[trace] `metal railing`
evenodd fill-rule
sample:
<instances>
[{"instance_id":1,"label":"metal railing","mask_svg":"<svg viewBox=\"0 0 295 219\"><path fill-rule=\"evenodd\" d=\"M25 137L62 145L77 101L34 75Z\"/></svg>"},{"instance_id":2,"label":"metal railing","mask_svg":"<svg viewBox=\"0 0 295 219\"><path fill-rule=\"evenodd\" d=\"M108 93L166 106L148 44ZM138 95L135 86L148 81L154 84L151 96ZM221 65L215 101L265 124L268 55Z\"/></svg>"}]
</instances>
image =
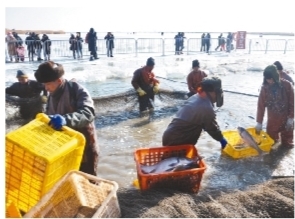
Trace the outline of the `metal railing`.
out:
<instances>
[{"instance_id":1,"label":"metal railing","mask_svg":"<svg viewBox=\"0 0 295 219\"><path fill-rule=\"evenodd\" d=\"M137 56L140 54L151 53L157 55L164 56L171 55L175 55L175 38L117 38L114 41L115 47L113 50L113 54L129 54ZM246 53L250 54L256 52L264 53L273 52L282 52L284 55L288 52L294 52L294 39L268 39L258 38L256 39L247 39L245 43L245 49L239 50L234 49L235 52L239 52ZM73 57L73 53L70 49L70 45L68 40L51 40L51 58L62 57ZM183 53L188 55L200 53L201 43L201 38L189 38L184 40L184 48L182 51ZM103 39L97 39L97 55L106 55L107 51L106 45L106 41ZM209 53L216 53L221 51L215 51L215 49L218 45L218 38L211 38ZM83 43L83 47L82 50L83 56L89 56L90 52L88 50L88 44ZM23 45L26 49L26 58L28 56L27 46L23 40ZM6 57L9 57L6 47ZM235 40L233 43L235 47ZM41 54L43 55L43 51Z\"/></svg>"}]
</instances>

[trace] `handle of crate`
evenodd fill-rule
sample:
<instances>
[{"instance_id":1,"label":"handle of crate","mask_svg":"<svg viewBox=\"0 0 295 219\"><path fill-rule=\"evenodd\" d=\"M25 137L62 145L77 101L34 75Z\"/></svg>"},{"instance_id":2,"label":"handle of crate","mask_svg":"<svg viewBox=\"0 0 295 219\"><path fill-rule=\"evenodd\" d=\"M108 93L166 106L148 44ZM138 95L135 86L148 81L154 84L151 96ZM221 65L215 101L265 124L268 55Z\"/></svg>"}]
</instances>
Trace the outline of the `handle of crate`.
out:
<instances>
[{"instance_id":1,"label":"handle of crate","mask_svg":"<svg viewBox=\"0 0 295 219\"><path fill-rule=\"evenodd\" d=\"M50 120L49 116L43 113L38 113L35 118L42 121L43 122L47 124L49 124ZM67 126L62 126L61 130L64 131L71 131L71 129Z\"/></svg>"}]
</instances>

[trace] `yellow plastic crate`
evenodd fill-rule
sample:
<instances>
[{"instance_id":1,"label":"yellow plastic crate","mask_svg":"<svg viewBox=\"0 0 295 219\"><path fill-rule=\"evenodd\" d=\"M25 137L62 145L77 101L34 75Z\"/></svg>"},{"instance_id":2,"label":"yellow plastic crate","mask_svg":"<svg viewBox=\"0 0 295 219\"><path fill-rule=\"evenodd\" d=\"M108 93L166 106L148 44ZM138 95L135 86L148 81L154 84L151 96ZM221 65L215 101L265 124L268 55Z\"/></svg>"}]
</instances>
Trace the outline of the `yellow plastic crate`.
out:
<instances>
[{"instance_id":1,"label":"yellow plastic crate","mask_svg":"<svg viewBox=\"0 0 295 219\"><path fill-rule=\"evenodd\" d=\"M234 158L240 158L252 156L257 156L258 154L257 150L249 146L247 146L243 148L241 148L237 146L243 143L243 142L237 130L229 130L223 132L224 137L228 140L228 144L223 151L224 152L230 156ZM252 136L257 143L261 150L268 152L270 151L273 144L274 144L274 140L265 132L263 131L258 135L256 134L254 126L246 129Z\"/></svg>"},{"instance_id":2,"label":"yellow plastic crate","mask_svg":"<svg viewBox=\"0 0 295 219\"><path fill-rule=\"evenodd\" d=\"M6 198L13 201L21 211L26 212L38 202L43 195L53 187L55 183L69 171L79 169L83 154L85 145L85 137L80 133L68 127L64 126L61 131L56 131L48 125L50 117L40 112L34 120L16 130L12 131L6 135Z\"/></svg>"},{"instance_id":3,"label":"yellow plastic crate","mask_svg":"<svg viewBox=\"0 0 295 219\"><path fill-rule=\"evenodd\" d=\"M40 201L24 215L24 218L69 218L84 217L88 218L92 217L99 218L117 218L121 217L120 206L117 197L118 184L116 182L103 179L78 171L70 171L61 179L60 179L48 193L42 197Z\"/></svg>"},{"instance_id":4,"label":"yellow plastic crate","mask_svg":"<svg viewBox=\"0 0 295 219\"><path fill-rule=\"evenodd\" d=\"M6 218L22 218L22 217L19 210L11 200L8 200L6 204Z\"/></svg>"}]
</instances>

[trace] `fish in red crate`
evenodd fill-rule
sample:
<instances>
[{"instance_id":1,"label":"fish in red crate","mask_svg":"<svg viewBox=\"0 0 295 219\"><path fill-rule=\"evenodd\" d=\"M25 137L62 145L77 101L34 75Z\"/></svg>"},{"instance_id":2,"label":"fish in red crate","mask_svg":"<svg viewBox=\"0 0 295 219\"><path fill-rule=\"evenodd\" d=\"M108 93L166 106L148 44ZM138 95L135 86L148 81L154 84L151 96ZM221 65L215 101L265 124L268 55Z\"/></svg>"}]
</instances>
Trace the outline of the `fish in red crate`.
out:
<instances>
[{"instance_id":1,"label":"fish in red crate","mask_svg":"<svg viewBox=\"0 0 295 219\"><path fill-rule=\"evenodd\" d=\"M184 157L172 157L165 159L156 164L148 166L149 165L142 165L141 163L141 169L144 174L154 173L173 172L178 171L195 168L198 168L199 166L200 157L196 157L192 159Z\"/></svg>"}]
</instances>

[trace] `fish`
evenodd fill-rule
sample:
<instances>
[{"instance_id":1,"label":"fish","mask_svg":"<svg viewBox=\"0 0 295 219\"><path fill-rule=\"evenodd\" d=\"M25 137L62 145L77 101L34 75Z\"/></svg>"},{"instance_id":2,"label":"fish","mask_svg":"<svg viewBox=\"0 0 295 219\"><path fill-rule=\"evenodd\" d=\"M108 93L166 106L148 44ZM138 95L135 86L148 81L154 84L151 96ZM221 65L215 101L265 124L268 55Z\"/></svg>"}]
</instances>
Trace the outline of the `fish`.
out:
<instances>
[{"instance_id":1,"label":"fish","mask_svg":"<svg viewBox=\"0 0 295 219\"><path fill-rule=\"evenodd\" d=\"M140 165L142 172L146 174L153 173L173 172L180 171L188 169L195 168L199 167L198 162L200 161L201 157L197 157L190 159L191 158L181 157L171 157L163 160L156 164L150 166L141 164Z\"/></svg>"},{"instance_id":2,"label":"fish","mask_svg":"<svg viewBox=\"0 0 295 219\"><path fill-rule=\"evenodd\" d=\"M256 142L253 137L246 129L242 127L239 127L237 128L240 136L244 141L247 144L256 150L259 154L260 155L264 154L265 152L262 150L260 148Z\"/></svg>"}]
</instances>

